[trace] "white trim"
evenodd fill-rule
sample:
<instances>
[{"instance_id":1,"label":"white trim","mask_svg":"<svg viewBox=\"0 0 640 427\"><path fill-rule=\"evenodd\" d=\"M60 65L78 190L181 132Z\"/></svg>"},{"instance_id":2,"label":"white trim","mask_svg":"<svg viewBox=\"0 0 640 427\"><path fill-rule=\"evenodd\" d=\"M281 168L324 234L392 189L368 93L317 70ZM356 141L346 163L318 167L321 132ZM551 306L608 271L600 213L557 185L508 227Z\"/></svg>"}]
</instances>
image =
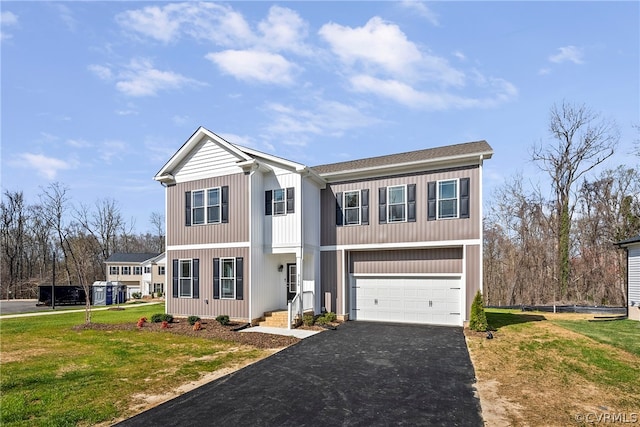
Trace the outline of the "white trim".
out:
<instances>
[{"instance_id":1,"label":"white trim","mask_svg":"<svg viewBox=\"0 0 640 427\"><path fill-rule=\"evenodd\" d=\"M479 279L479 289L482 295L484 295L483 270L483 262L484 248L483 243L484 239L483 216L483 155L480 155L478 178L478 191L479 195L478 199L479 211L478 218L480 234L480 248ZM471 188L469 188L469 193L471 193Z\"/></svg>"},{"instance_id":2,"label":"white trim","mask_svg":"<svg viewBox=\"0 0 640 427\"><path fill-rule=\"evenodd\" d=\"M246 248L250 247L250 242L230 242L226 243L217 243L197 244L175 245L169 246L165 249L168 251L177 250L190 250L213 249L238 248Z\"/></svg>"},{"instance_id":3,"label":"white trim","mask_svg":"<svg viewBox=\"0 0 640 427\"><path fill-rule=\"evenodd\" d=\"M351 244L343 245L335 245L321 246L319 251L357 250L367 250L390 249L402 249L425 248L434 248L457 247L468 245L481 245L482 241L481 239L470 239L466 240L433 241L404 242L394 243Z\"/></svg>"},{"instance_id":4,"label":"white trim","mask_svg":"<svg viewBox=\"0 0 640 427\"><path fill-rule=\"evenodd\" d=\"M445 220L460 219L460 204L461 200L460 193L460 178L451 178L449 179L442 179L436 181L436 220ZM456 203L456 215L451 217L440 217L440 203L443 199L440 195L440 184L446 182L455 182L455 189L456 195L455 199ZM444 199L445 200L454 200L452 199Z\"/></svg>"},{"instance_id":5,"label":"white trim","mask_svg":"<svg viewBox=\"0 0 640 427\"><path fill-rule=\"evenodd\" d=\"M386 187L386 220L387 224L402 223L408 222L408 184L400 184ZM404 191L404 203L395 203L392 205L390 201L390 190L395 188L399 188L402 187ZM391 206L399 206L404 204L404 218L401 220L391 220Z\"/></svg>"},{"instance_id":6,"label":"white trim","mask_svg":"<svg viewBox=\"0 0 640 427\"><path fill-rule=\"evenodd\" d=\"M358 189L356 190L347 190L343 191L342 198L342 206L343 226L347 227L352 226L357 226L362 225L362 189ZM346 213L347 209L352 210L357 208L350 207L349 209L346 205L346 193L358 193L358 223L347 224L347 217Z\"/></svg>"},{"instance_id":7,"label":"white trim","mask_svg":"<svg viewBox=\"0 0 640 427\"><path fill-rule=\"evenodd\" d=\"M454 277L462 279L463 273L350 273L350 276L355 277L395 277L400 278L405 277L410 278L419 277L438 278L436 277L450 278Z\"/></svg>"},{"instance_id":8,"label":"white trim","mask_svg":"<svg viewBox=\"0 0 640 427\"><path fill-rule=\"evenodd\" d=\"M219 283L220 288L219 291L219 300L236 300L236 286L237 288L236 279L237 275L236 264L236 257L219 257L219 272L220 270ZM233 280L233 285L232 289L233 295L232 297L223 297L223 280ZM225 261L232 261L233 265L233 277L227 277L223 276L223 265Z\"/></svg>"}]
</instances>

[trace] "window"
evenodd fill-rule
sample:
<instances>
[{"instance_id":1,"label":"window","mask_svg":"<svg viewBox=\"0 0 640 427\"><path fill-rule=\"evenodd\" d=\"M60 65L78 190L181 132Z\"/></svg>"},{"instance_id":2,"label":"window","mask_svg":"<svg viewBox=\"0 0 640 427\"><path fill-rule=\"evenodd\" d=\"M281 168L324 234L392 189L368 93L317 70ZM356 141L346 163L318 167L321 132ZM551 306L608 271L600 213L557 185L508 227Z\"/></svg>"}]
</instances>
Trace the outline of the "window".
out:
<instances>
[{"instance_id":1,"label":"window","mask_svg":"<svg viewBox=\"0 0 640 427\"><path fill-rule=\"evenodd\" d=\"M151 267L149 266L145 266L144 269L144 273L147 274L151 273Z\"/></svg>"},{"instance_id":2,"label":"window","mask_svg":"<svg viewBox=\"0 0 640 427\"><path fill-rule=\"evenodd\" d=\"M343 193L341 192L336 193L336 225L340 226L345 225L369 225L369 189L362 189L360 190L351 190Z\"/></svg>"},{"instance_id":3,"label":"window","mask_svg":"<svg viewBox=\"0 0 640 427\"><path fill-rule=\"evenodd\" d=\"M154 283L153 286L153 293L155 293L157 295L164 293L164 284L162 283Z\"/></svg>"},{"instance_id":4,"label":"window","mask_svg":"<svg viewBox=\"0 0 640 427\"><path fill-rule=\"evenodd\" d=\"M447 218L458 218L458 181L456 180L438 181L438 194L437 198L438 210L438 218L444 219Z\"/></svg>"},{"instance_id":5,"label":"window","mask_svg":"<svg viewBox=\"0 0 640 427\"><path fill-rule=\"evenodd\" d=\"M110 266L109 269L109 274L112 275L118 275L119 273L119 267L117 266Z\"/></svg>"},{"instance_id":6,"label":"window","mask_svg":"<svg viewBox=\"0 0 640 427\"><path fill-rule=\"evenodd\" d=\"M122 266L121 273L123 275L130 275L131 273L131 267L129 266Z\"/></svg>"},{"instance_id":7,"label":"window","mask_svg":"<svg viewBox=\"0 0 640 427\"><path fill-rule=\"evenodd\" d=\"M221 264L221 299L235 299L235 258L224 258L220 260Z\"/></svg>"},{"instance_id":8,"label":"window","mask_svg":"<svg viewBox=\"0 0 640 427\"><path fill-rule=\"evenodd\" d=\"M142 267L140 266L134 266L134 273L132 274L137 275L141 275L142 273Z\"/></svg>"},{"instance_id":9,"label":"window","mask_svg":"<svg viewBox=\"0 0 640 427\"><path fill-rule=\"evenodd\" d=\"M193 191L192 193L192 224L195 225L219 223L221 218L220 188L212 188L212 189Z\"/></svg>"},{"instance_id":10,"label":"window","mask_svg":"<svg viewBox=\"0 0 640 427\"><path fill-rule=\"evenodd\" d=\"M402 222L406 221L406 186L397 186L393 187L388 187L388 222Z\"/></svg>"},{"instance_id":11,"label":"window","mask_svg":"<svg viewBox=\"0 0 640 427\"><path fill-rule=\"evenodd\" d=\"M192 260L188 259L186 260L179 260L179 270L178 274L179 280L179 297L192 298L192 278Z\"/></svg>"},{"instance_id":12,"label":"window","mask_svg":"<svg viewBox=\"0 0 640 427\"><path fill-rule=\"evenodd\" d=\"M235 258L213 258L213 299L229 299L242 300L244 291L243 286L243 257Z\"/></svg>"},{"instance_id":13,"label":"window","mask_svg":"<svg viewBox=\"0 0 640 427\"><path fill-rule=\"evenodd\" d=\"M442 219L466 219L470 217L470 178L467 177L438 181L427 182L427 220L431 221Z\"/></svg>"},{"instance_id":14,"label":"window","mask_svg":"<svg viewBox=\"0 0 640 427\"><path fill-rule=\"evenodd\" d=\"M286 213L285 208L285 189L277 189L273 191L273 215L283 215Z\"/></svg>"},{"instance_id":15,"label":"window","mask_svg":"<svg viewBox=\"0 0 640 427\"><path fill-rule=\"evenodd\" d=\"M185 192L185 226L209 224L228 223L228 186L224 186L214 188Z\"/></svg>"},{"instance_id":16,"label":"window","mask_svg":"<svg viewBox=\"0 0 640 427\"><path fill-rule=\"evenodd\" d=\"M272 215L283 215L291 213L294 213L294 195L295 191L293 187L291 187L284 189L265 190L265 215L269 216Z\"/></svg>"},{"instance_id":17,"label":"window","mask_svg":"<svg viewBox=\"0 0 640 427\"><path fill-rule=\"evenodd\" d=\"M172 259L171 277L172 281L171 292L171 297L176 298L199 298L199 259L196 258L192 259Z\"/></svg>"},{"instance_id":18,"label":"window","mask_svg":"<svg viewBox=\"0 0 640 427\"><path fill-rule=\"evenodd\" d=\"M379 188L378 194L379 202L379 223L406 222L416 222L416 184L408 184Z\"/></svg>"},{"instance_id":19,"label":"window","mask_svg":"<svg viewBox=\"0 0 640 427\"><path fill-rule=\"evenodd\" d=\"M359 225L360 223L361 206L360 205L360 190L354 191L344 192L344 200L343 204L344 208L344 225Z\"/></svg>"},{"instance_id":20,"label":"window","mask_svg":"<svg viewBox=\"0 0 640 427\"><path fill-rule=\"evenodd\" d=\"M158 274L161 275L165 275L165 266L158 266Z\"/></svg>"}]
</instances>

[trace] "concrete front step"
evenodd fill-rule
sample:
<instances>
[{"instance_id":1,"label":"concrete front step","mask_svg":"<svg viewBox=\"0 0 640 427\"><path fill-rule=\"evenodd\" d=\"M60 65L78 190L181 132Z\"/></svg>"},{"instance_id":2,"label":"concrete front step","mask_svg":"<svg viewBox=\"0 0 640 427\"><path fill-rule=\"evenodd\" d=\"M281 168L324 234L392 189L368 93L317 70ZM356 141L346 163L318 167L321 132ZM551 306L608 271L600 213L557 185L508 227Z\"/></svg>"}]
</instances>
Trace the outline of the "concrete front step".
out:
<instances>
[{"instance_id":1,"label":"concrete front step","mask_svg":"<svg viewBox=\"0 0 640 427\"><path fill-rule=\"evenodd\" d=\"M280 311L265 312L264 319L257 324L260 326L266 327L287 328L288 318L288 311L284 310L284 311L280 310Z\"/></svg>"}]
</instances>

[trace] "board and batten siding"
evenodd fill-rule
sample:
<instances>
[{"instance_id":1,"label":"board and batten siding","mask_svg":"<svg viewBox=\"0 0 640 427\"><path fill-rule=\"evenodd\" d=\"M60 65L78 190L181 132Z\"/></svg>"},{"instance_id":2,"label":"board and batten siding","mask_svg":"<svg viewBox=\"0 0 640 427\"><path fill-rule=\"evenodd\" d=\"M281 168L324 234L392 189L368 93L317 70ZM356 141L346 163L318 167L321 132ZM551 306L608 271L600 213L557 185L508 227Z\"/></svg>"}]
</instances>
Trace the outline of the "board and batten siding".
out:
<instances>
[{"instance_id":1,"label":"board and batten siding","mask_svg":"<svg viewBox=\"0 0 640 427\"><path fill-rule=\"evenodd\" d=\"M166 188L167 198L166 208L167 216L167 246L239 242L249 242L249 178L241 173L227 176L216 177L181 183ZM185 192L218 187L229 186L229 218L228 223L209 224L185 226Z\"/></svg>"},{"instance_id":2,"label":"board and batten siding","mask_svg":"<svg viewBox=\"0 0 640 427\"><path fill-rule=\"evenodd\" d=\"M628 248L628 306L640 306L640 245Z\"/></svg>"},{"instance_id":3,"label":"board and batten siding","mask_svg":"<svg viewBox=\"0 0 640 427\"><path fill-rule=\"evenodd\" d=\"M482 288L482 263L483 261L481 247L480 245L466 245L465 250L466 266L465 270L466 284L466 295L464 320L468 320L473 300L478 290L484 292Z\"/></svg>"},{"instance_id":4,"label":"board and batten siding","mask_svg":"<svg viewBox=\"0 0 640 427\"><path fill-rule=\"evenodd\" d=\"M440 171L413 175L393 177L328 185L321 193L321 246L367 244L447 241L481 239L480 201L480 171L478 167ZM470 214L468 219L440 219L431 221L427 221L427 192L428 182L457 178L470 178ZM379 223L379 197L378 192L379 188L416 183L416 222ZM369 225L336 226L336 193L363 189L369 189Z\"/></svg>"},{"instance_id":5,"label":"board and batten siding","mask_svg":"<svg viewBox=\"0 0 640 427\"><path fill-rule=\"evenodd\" d=\"M321 307L333 312L340 316L344 316L346 314L343 308L343 291L342 287L344 282L343 277L343 251L325 251L320 253L321 285Z\"/></svg>"},{"instance_id":6,"label":"board and batten siding","mask_svg":"<svg viewBox=\"0 0 640 427\"><path fill-rule=\"evenodd\" d=\"M381 250L377 251L351 251L349 259L350 264L349 273L354 274L387 274L396 275L405 274L409 275L424 274L448 274L457 273L462 274L462 248L442 248L440 249Z\"/></svg>"},{"instance_id":7,"label":"board and batten siding","mask_svg":"<svg viewBox=\"0 0 640 427\"><path fill-rule=\"evenodd\" d=\"M301 236L301 176L296 173L272 166L273 171L265 174L263 182L264 188L261 193L264 201L265 191L271 191L277 189L281 189L294 188L294 212L281 215L266 215L264 203L259 209L262 213L264 220L264 241L267 248L277 252L279 248L288 248L300 246Z\"/></svg>"},{"instance_id":8,"label":"board and batten siding","mask_svg":"<svg viewBox=\"0 0 640 427\"><path fill-rule=\"evenodd\" d=\"M249 248L227 248L229 249L167 250L166 281L166 301L167 313L177 316L185 316L195 315L205 318L213 318L223 314L228 315L234 319L248 320L249 314L249 288L247 276L250 263L249 254ZM243 277L243 300L213 299L213 258L235 258L242 257L244 266ZM188 298L172 297L173 259L195 259L199 259L199 298Z\"/></svg>"}]
</instances>

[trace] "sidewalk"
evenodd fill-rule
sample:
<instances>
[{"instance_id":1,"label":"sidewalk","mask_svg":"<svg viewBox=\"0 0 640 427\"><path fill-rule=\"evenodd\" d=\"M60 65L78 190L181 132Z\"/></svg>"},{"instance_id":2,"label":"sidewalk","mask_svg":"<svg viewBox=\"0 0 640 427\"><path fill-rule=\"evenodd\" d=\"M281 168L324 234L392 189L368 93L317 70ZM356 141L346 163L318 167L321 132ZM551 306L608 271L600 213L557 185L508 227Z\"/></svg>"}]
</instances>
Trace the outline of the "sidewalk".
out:
<instances>
[{"instance_id":1,"label":"sidewalk","mask_svg":"<svg viewBox=\"0 0 640 427\"><path fill-rule=\"evenodd\" d=\"M45 311L24 313L14 314L0 315L0 320L15 318L30 317L36 316L53 315L63 314L70 313L81 313L85 312L84 306L80 309L76 309L68 310L62 309L57 311L53 309L50 311ZM149 303L129 304L125 304L105 306L92 306L91 311L93 312L98 311L102 311L107 310L114 307L141 307L150 305L154 305L163 304L162 302L147 302Z\"/></svg>"}]
</instances>

